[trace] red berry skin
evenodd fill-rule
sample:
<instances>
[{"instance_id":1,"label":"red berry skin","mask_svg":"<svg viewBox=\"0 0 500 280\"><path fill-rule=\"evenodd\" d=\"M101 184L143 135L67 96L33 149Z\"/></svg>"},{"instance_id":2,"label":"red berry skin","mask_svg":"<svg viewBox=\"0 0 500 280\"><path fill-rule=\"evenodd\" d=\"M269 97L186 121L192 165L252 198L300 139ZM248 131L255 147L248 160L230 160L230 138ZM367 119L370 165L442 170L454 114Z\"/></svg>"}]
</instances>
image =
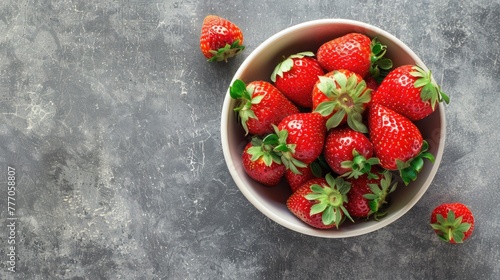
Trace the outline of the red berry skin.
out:
<instances>
[{"instance_id":1,"label":"red berry skin","mask_svg":"<svg viewBox=\"0 0 500 280\"><path fill-rule=\"evenodd\" d=\"M465 205L461 203L457 202L451 203L445 203L438 206L432 211L431 215L430 224L437 224L438 222L437 216L438 214L442 215L445 219L448 217L449 211L454 211L455 218L462 217L462 223L470 223L470 228L466 231L464 233L463 239L460 241L455 240L452 235L450 239L444 237L443 240L453 244L460 243L464 241L469 238L472 234L474 230L474 226L475 222L473 214L469 208ZM437 235L443 237L444 233L439 230L434 230Z\"/></svg>"},{"instance_id":2,"label":"red berry skin","mask_svg":"<svg viewBox=\"0 0 500 280\"><path fill-rule=\"evenodd\" d=\"M243 46L243 34L240 28L228 20L214 15L209 15L205 17L202 25L200 39L200 48L204 56L208 59L212 59L217 51L227 45L232 45L238 40L238 46ZM218 58L215 60L224 60L235 55L244 48L238 47Z\"/></svg>"},{"instance_id":3,"label":"red berry skin","mask_svg":"<svg viewBox=\"0 0 500 280\"><path fill-rule=\"evenodd\" d=\"M286 170L285 175L286 180L288 183L292 192L294 192L306 182L311 179L312 179L316 178L313 173L309 165L305 167L297 167L297 168L301 173L302 174L297 174L293 172L289 169Z\"/></svg>"},{"instance_id":4,"label":"red berry skin","mask_svg":"<svg viewBox=\"0 0 500 280\"><path fill-rule=\"evenodd\" d=\"M390 170L397 170L396 159L405 162L415 157L420 153L423 143L422 135L416 125L407 118L379 104L373 104L368 113L368 126L370 133L370 139L373 145L374 155L379 158L381 167Z\"/></svg>"},{"instance_id":5,"label":"red berry skin","mask_svg":"<svg viewBox=\"0 0 500 280\"><path fill-rule=\"evenodd\" d=\"M419 77L415 77L411 73L416 71L412 65L403 65L394 69L386 76L372 96L372 103L378 103L397 112L413 121L421 120L432 113L434 111L429 100L423 102L421 95L422 88L418 88L414 86Z\"/></svg>"},{"instance_id":6,"label":"red berry skin","mask_svg":"<svg viewBox=\"0 0 500 280\"><path fill-rule=\"evenodd\" d=\"M372 92L376 91L378 89L379 85L375 78L371 77L373 76L368 76L364 78L364 79L368 88L372 90Z\"/></svg>"},{"instance_id":7,"label":"red berry skin","mask_svg":"<svg viewBox=\"0 0 500 280\"><path fill-rule=\"evenodd\" d=\"M345 161L353 161L353 150L355 150L361 155L368 159L372 157L373 153L373 145L365 134L353 130L346 126L336 129L330 129L327 134L324 149L324 154L325 160L332 170L339 175L342 175L352 170L341 167L341 163Z\"/></svg>"},{"instance_id":8,"label":"red berry skin","mask_svg":"<svg viewBox=\"0 0 500 280\"><path fill-rule=\"evenodd\" d=\"M260 158L254 161L251 160L252 156L247 152L250 147L253 147L251 142L245 146L242 156L242 161L244 169L249 176L256 181L266 186L272 187L276 185L280 182L284 175L286 170L286 167L273 161L270 166L267 166L262 158Z\"/></svg>"},{"instance_id":9,"label":"red berry skin","mask_svg":"<svg viewBox=\"0 0 500 280\"><path fill-rule=\"evenodd\" d=\"M280 130L288 130L287 144L295 144L295 150L293 154L294 158L306 164L310 163L317 159L321 154L323 149L326 132L326 127L324 118L319 113L313 112L309 112L305 113L300 113L287 116L279 123L278 128Z\"/></svg>"},{"instance_id":10,"label":"red berry skin","mask_svg":"<svg viewBox=\"0 0 500 280\"><path fill-rule=\"evenodd\" d=\"M275 86L289 99L297 105L306 108L312 108L312 92L315 85L318 80L318 76L322 76L324 72L316 59L311 57L303 57L301 58L292 58L293 62L292 68L288 71L283 73L283 76L276 75Z\"/></svg>"},{"instance_id":11,"label":"red berry skin","mask_svg":"<svg viewBox=\"0 0 500 280\"><path fill-rule=\"evenodd\" d=\"M348 201L346 205L346 209L352 217L362 218L366 218L370 216L371 212L369 204L369 200L364 197L364 195L372 193L368 184L379 184L380 179L368 179L368 175L362 175L356 179L352 178L347 180L351 183L351 190L347 193Z\"/></svg>"},{"instance_id":12,"label":"red berry skin","mask_svg":"<svg viewBox=\"0 0 500 280\"><path fill-rule=\"evenodd\" d=\"M354 72L358 74L362 77L365 77L369 72L371 64L371 39L364 34L356 33L350 33L343 36L336 38L321 45L316 54L319 63L327 72L342 69L346 69Z\"/></svg>"},{"instance_id":13,"label":"red berry skin","mask_svg":"<svg viewBox=\"0 0 500 280\"><path fill-rule=\"evenodd\" d=\"M307 224L313 227L321 229L327 229L335 227L335 223L329 225L325 225L322 221L322 213L311 215L310 214L311 207L317 202L310 200L308 200L304 197L311 192L310 188L313 184L317 184L323 187L328 186L327 181L323 178L318 178L309 180L305 183L292 194L288 199L286 203L287 207L294 215Z\"/></svg>"},{"instance_id":14,"label":"red berry skin","mask_svg":"<svg viewBox=\"0 0 500 280\"><path fill-rule=\"evenodd\" d=\"M275 132L271 124L277 125L284 118L290 115L299 113L299 109L277 89L271 83L264 81L253 81L246 86L254 86L253 97L264 95L264 97L258 104L252 104L251 108L257 118L248 118L247 125L249 134L254 135L264 135Z\"/></svg>"}]
</instances>

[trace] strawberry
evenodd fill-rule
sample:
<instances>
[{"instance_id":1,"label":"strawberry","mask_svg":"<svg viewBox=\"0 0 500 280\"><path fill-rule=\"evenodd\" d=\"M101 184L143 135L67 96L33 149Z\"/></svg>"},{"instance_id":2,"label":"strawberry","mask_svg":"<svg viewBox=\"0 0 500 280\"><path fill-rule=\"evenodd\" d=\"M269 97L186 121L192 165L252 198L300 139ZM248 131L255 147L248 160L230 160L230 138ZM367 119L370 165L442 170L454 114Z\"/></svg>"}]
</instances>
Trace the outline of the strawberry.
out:
<instances>
[{"instance_id":1,"label":"strawberry","mask_svg":"<svg viewBox=\"0 0 500 280\"><path fill-rule=\"evenodd\" d=\"M342 69L346 69L358 74L363 78L370 73L374 78L380 74L380 68L384 69L388 69L392 67L392 63L389 59L383 58L386 51L386 46L379 43L376 37L372 40L364 34L356 33L350 33L336 38L325 43L320 46L317 52L317 59L320 64L326 71L330 71Z\"/></svg>"},{"instance_id":2,"label":"strawberry","mask_svg":"<svg viewBox=\"0 0 500 280\"><path fill-rule=\"evenodd\" d=\"M474 229L474 216L470 209L465 205L458 202L452 203L445 203L438 206L432 211L430 222L432 227L437 235L443 240L452 244L461 243L470 237Z\"/></svg>"},{"instance_id":3,"label":"strawberry","mask_svg":"<svg viewBox=\"0 0 500 280\"><path fill-rule=\"evenodd\" d=\"M275 135L278 145L273 149L281 154L282 160L285 165L295 173L301 173L294 167L304 167L308 164L314 161L321 155L323 148L326 133L326 129L324 119L320 114L313 112L308 112L290 115L284 118L275 129Z\"/></svg>"},{"instance_id":4,"label":"strawberry","mask_svg":"<svg viewBox=\"0 0 500 280\"><path fill-rule=\"evenodd\" d=\"M433 162L435 158L431 153L427 152L428 146L427 142L423 140L422 136L416 125L407 118L379 104L373 104L368 113L368 124L370 132L370 139L373 145L375 156L379 158L381 166L388 170L399 170L401 177L406 185L416 179L417 175L421 170L424 163L423 159L426 158Z\"/></svg>"},{"instance_id":5,"label":"strawberry","mask_svg":"<svg viewBox=\"0 0 500 280\"><path fill-rule=\"evenodd\" d=\"M209 15L205 17L202 26L200 40L200 47L203 54L209 61L226 61L230 58L235 56L244 50L243 41L243 36L242 32L238 26L226 19L213 15Z\"/></svg>"},{"instance_id":6,"label":"strawberry","mask_svg":"<svg viewBox=\"0 0 500 280\"><path fill-rule=\"evenodd\" d=\"M364 79L366 83L367 88L371 89L373 91L371 92L375 92L378 89L379 85L375 78L368 76L369 77L365 77Z\"/></svg>"},{"instance_id":7,"label":"strawberry","mask_svg":"<svg viewBox=\"0 0 500 280\"><path fill-rule=\"evenodd\" d=\"M300 173L294 173L291 169L287 169L285 173L285 178L293 193L301 186L306 182L311 179L318 178L322 177L322 169L320 165L317 161L315 161L304 167L298 167L297 169Z\"/></svg>"},{"instance_id":8,"label":"strawberry","mask_svg":"<svg viewBox=\"0 0 500 280\"><path fill-rule=\"evenodd\" d=\"M314 53L310 52L302 52L290 56L277 65L272 74L271 79L276 87L289 99L296 104L305 108L312 108L312 90L318 79L318 76L321 76L325 73L315 58L313 58Z\"/></svg>"},{"instance_id":9,"label":"strawberry","mask_svg":"<svg viewBox=\"0 0 500 280\"><path fill-rule=\"evenodd\" d=\"M430 71L426 71L419 66L411 65L404 65L396 68L390 72L381 83L378 88L373 94L373 103L378 103L399 113L414 121L420 120L431 114L435 109L437 103L443 101L449 104L449 98L432 79Z\"/></svg>"},{"instance_id":10,"label":"strawberry","mask_svg":"<svg viewBox=\"0 0 500 280\"><path fill-rule=\"evenodd\" d=\"M309 165L304 166L306 167L297 167L298 172L300 173L294 173L291 169L287 169L285 173L285 178L292 192L294 192L306 182L312 179L316 178L313 173Z\"/></svg>"},{"instance_id":11,"label":"strawberry","mask_svg":"<svg viewBox=\"0 0 500 280\"><path fill-rule=\"evenodd\" d=\"M347 194L350 189L350 184L346 182L340 177L334 179L331 174L327 174L324 178L311 179L294 192L287 200L286 204L288 209L297 217L304 222L313 227L321 229L338 228L343 221L345 216L352 220L352 219L345 207L347 199Z\"/></svg>"},{"instance_id":12,"label":"strawberry","mask_svg":"<svg viewBox=\"0 0 500 280\"><path fill-rule=\"evenodd\" d=\"M362 114L367 106L371 99L371 90L366 87L366 84L360 75L348 70L339 70L327 73L325 76L320 76L319 80L313 90L312 96L313 98L313 110L319 113L327 119L326 125L328 130L338 126L346 122L354 130L366 133L367 129L365 125L362 121Z\"/></svg>"},{"instance_id":13,"label":"strawberry","mask_svg":"<svg viewBox=\"0 0 500 280\"><path fill-rule=\"evenodd\" d=\"M298 113L300 110L270 83L265 81L254 81L246 85L242 80L236 79L230 87L230 96L240 101L234 110L238 113L240 120L246 134L259 135L265 135L274 132L272 125L276 125L285 117L289 115Z\"/></svg>"},{"instance_id":14,"label":"strawberry","mask_svg":"<svg viewBox=\"0 0 500 280\"><path fill-rule=\"evenodd\" d=\"M386 213L382 211L384 206L388 203L389 194L393 192L396 189L397 183L392 184L392 176L390 172L385 171L372 178L365 174L356 178L351 178L346 180L351 184L351 189L347 194L348 201L346 207L347 210L352 217L363 218L368 218L372 215L376 220L386 214Z\"/></svg>"},{"instance_id":15,"label":"strawberry","mask_svg":"<svg viewBox=\"0 0 500 280\"><path fill-rule=\"evenodd\" d=\"M372 158L373 152L373 146L367 136L344 125L343 127L329 130L326 137L323 154L324 154L325 160L331 169L339 175L356 178L363 174L370 173L372 165L380 164L378 158Z\"/></svg>"},{"instance_id":16,"label":"strawberry","mask_svg":"<svg viewBox=\"0 0 500 280\"><path fill-rule=\"evenodd\" d=\"M242 161L244 169L251 178L260 183L267 186L274 186L279 183L284 175L286 170L285 166L281 162L280 157L273 152L271 147L265 143L265 141L255 137L245 147L242 156Z\"/></svg>"}]
</instances>

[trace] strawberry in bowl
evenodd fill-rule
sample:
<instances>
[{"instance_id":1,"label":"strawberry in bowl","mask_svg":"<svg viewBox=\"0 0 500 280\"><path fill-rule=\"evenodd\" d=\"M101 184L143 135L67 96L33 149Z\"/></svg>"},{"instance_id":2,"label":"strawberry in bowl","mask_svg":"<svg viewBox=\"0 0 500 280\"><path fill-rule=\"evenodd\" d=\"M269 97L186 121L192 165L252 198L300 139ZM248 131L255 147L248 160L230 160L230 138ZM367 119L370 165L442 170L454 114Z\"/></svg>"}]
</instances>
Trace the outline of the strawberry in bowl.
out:
<instances>
[{"instance_id":1,"label":"strawberry in bowl","mask_svg":"<svg viewBox=\"0 0 500 280\"><path fill-rule=\"evenodd\" d=\"M281 120L271 120L272 131L254 135L242 126L241 101L232 97L229 90L224 101L221 117L221 141L226 164L235 183L244 196L260 211L272 220L289 229L303 234L327 238L342 238L366 234L384 227L397 220L416 204L430 186L439 166L443 154L445 138L445 123L444 104L449 100L436 85L423 61L406 45L385 30L357 21L338 19L325 19L307 22L290 27L274 35L257 47L244 61L231 81L230 88L241 82L248 85L255 81L265 81L271 84L298 109L299 113L288 112L275 106L268 113L283 113ZM430 104L431 112L421 119L412 119L390 108L385 99L389 86L384 84L384 79L395 69L404 65L413 65L414 83L427 89L416 89L425 98L421 103ZM243 166L242 159L243 149L256 137L265 140L265 149L275 160L271 162L279 173L280 181L269 186L254 180ZM308 86L301 86L292 79L300 74ZM399 133L394 129L411 131L407 134ZM316 127L311 123L323 123L323 128ZM293 87L302 89L292 94ZM413 98L415 107L421 106ZM318 63L323 71L316 69Z\"/></svg>"}]
</instances>

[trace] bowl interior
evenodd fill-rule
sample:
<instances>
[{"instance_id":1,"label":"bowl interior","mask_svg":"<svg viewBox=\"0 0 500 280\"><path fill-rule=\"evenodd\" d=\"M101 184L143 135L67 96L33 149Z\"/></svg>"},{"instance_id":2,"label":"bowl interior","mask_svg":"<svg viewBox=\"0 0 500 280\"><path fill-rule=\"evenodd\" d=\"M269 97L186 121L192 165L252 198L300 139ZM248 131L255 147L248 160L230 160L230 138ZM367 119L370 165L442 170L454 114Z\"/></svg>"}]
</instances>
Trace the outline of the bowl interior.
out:
<instances>
[{"instance_id":1,"label":"bowl interior","mask_svg":"<svg viewBox=\"0 0 500 280\"><path fill-rule=\"evenodd\" d=\"M230 173L238 187L249 201L264 214L276 222L290 229L307 235L330 238L340 238L361 235L381 228L395 221L410 209L420 198L428 188L437 171L443 153L445 136L445 123L443 106L439 105L434 113L416 124L421 130L423 137L430 143L430 151L436 158L434 163L427 162L416 180L406 187L401 183L393 195L392 202L385 217L379 221L371 221L352 223L346 221L338 230L318 230L310 227L291 214L286 207L285 203L291 191L285 183L272 188L265 187L249 178L246 174L241 163L241 154L247 142L242 129L233 110L236 102L226 93L221 116L221 138L224 156ZM311 51L316 52L320 45L332 39L351 32L357 32L365 34L371 38L376 37L388 47L386 56L392 60L395 66L407 64L417 64L427 69L420 59L406 45L390 34L380 29L364 23L348 20L326 19L307 22L288 28L274 35L257 47L245 60L236 73L233 79L241 79L247 83L256 80L269 80L275 65L279 63L282 58L301 51Z\"/></svg>"}]
</instances>

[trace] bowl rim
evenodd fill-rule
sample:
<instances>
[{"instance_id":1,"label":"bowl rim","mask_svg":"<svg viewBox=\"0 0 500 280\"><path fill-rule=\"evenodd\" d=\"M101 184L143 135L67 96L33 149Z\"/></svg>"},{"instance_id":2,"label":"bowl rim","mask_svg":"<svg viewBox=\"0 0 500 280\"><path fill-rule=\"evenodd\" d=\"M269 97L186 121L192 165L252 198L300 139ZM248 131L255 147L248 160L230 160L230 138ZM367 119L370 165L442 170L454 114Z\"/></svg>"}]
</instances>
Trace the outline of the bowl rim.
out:
<instances>
[{"instance_id":1,"label":"bowl rim","mask_svg":"<svg viewBox=\"0 0 500 280\"><path fill-rule=\"evenodd\" d=\"M335 231L316 229L312 227L301 227L288 221L276 213L267 209L261 201L255 197L244 185L231 158L229 147L227 126L232 102L228 89L225 96L222 108L221 121L221 140L223 153L226 164L233 180L239 189L250 203L266 216L272 220L285 227L296 232L311 236L325 238L340 238L353 237L369 233L385 227L399 219L405 214L419 201L430 185L436 174L441 161L444 149L446 134L446 123L443 103L439 103L439 111L441 124L440 135L440 139L435 160L428 176L423 183L424 187L419 190L409 202L394 215L383 219L366 227L346 231L336 230ZM234 75L230 83L231 84L242 75L252 60L267 48L271 44L280 38L288 34L296 31L302 29L320 25L345 24L369 30L384 37L389 40L396 43L409 55L414 59L416 65L421 66L424 70L428 71L428 69L418 56L404 43L396 37L384 30L370 24L354 20L334 18L336 19L320 19L303 22L286 28L276 33L264 41L259 45L247 56Z\"/></svg>"}]
</instances>

